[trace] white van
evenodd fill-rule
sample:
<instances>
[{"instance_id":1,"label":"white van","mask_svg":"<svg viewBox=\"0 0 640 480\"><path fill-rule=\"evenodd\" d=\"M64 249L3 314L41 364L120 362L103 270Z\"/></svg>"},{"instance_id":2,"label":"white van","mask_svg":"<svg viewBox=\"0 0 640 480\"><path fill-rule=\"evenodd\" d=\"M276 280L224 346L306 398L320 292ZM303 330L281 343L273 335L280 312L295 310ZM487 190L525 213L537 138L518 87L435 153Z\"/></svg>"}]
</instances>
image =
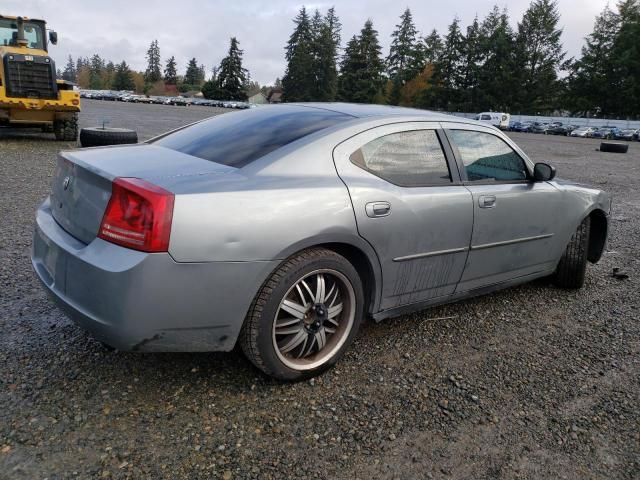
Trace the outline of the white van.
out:
<instances>
[{"instance_id":1,"label":"white van","mask_svg":"<svg viewBox=\"0 0 640 480\"><path fill-rule=\"evenodd\" d=\"M502 130L506 130L509 128L510 118L510 114L506 113L498 112L483 112L477 115L476 120L485 122L490 124Z\"/></svg>"}]
</instances>

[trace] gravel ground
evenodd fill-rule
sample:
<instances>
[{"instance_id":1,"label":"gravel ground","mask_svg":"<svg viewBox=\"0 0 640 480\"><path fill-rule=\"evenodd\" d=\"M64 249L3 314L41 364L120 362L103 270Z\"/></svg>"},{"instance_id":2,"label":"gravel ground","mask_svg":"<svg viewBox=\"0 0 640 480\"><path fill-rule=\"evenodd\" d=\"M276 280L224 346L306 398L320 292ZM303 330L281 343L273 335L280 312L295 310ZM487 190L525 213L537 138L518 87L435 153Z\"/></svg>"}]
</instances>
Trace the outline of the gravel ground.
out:
<instances>
[{"instance_id":1,"label":"gravel ground","mask_svg":"<svg viewBox=\"0 0 640 480\"><path fill-rule=\"evenodd\" d=\"M0 462L0 479L125 478L362 478L499 478L636 479L640 477L640 280L638 255L640 244L640 143L632 144L626 156L596 152L598 141L514 133L513 137L534 160L554 163L561 177L589 183L613 193L614 205L608 250L599 265L589 267L585 289L564 292L543 281L376 324L367 322L355 344L335 369L314 380L292 385L281 385L258 374L240 354L136 354L108 351L68 320L49 302L31 270L29 256L35 208L48 193L56 151L65 146L39 135L0 130ZM93 126L105 117L112 118L111 126L136 127L143 139L214 113L214 109L86 102L80 123ZM615 266L630 276L622 281L610 276Z\"/></svg>"}]
</instances>

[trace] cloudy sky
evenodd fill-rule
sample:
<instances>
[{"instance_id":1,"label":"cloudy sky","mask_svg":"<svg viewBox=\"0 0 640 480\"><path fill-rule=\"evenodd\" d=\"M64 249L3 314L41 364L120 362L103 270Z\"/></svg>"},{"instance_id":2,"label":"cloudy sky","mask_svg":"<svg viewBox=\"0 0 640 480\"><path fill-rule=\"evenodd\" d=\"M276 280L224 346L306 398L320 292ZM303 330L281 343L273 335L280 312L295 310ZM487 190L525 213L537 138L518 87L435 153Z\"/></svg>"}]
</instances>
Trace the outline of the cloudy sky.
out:
<instances>
[{"instance_id":1,"label":"cloudy sky","mask_svg":"<svg viewBox=\"0 0 640 480\"><path fill-rule=\"evenodd\" d=\"M59 42L50 52L59 67L63 67L67 56L89 56L97 51L102 57L118 62L124 59L135 69L144 70L146 49L153 39L158 39L163 61L172 55L176 57L180 73L184 73L188 59L194 57L210 71L226 53L230 36L237 36L244 51L244 61L253 78L263 84L269 84L284 73L284 47L293 27L292 19L303 4L294 0L225 0L152 0L1 0L0 14L19 15L48 20L49 27L59 32ZM501 8L507 6L514 26L528 6L530 0L405 0L401 2L386 0L337 1L306 3L307 8L325 10L334 4L343 26L343 46L347 39L358 32L367 18L371 18L380 35L385 56L388 52L389 37L406 5L412 10L417 28L424 35L436 27L442 34L455 15L467 26L476 14L482 19L496 3ZM584 38L592 29L595 16L606 6L607 0L558 0L564 44L569 56L578 55Z\"/></svg>"}]
</instances>

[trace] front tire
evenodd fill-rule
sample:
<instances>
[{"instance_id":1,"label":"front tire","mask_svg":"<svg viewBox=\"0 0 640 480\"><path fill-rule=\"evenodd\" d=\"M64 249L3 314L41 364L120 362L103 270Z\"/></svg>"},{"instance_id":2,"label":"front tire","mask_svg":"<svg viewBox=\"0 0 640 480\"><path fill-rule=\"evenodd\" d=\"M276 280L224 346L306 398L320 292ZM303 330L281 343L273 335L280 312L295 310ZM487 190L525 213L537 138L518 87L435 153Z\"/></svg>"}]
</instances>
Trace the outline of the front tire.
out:
<instances>
[{"instance_id":1,"label":"front tire","mask_svg":"<svg viewBox=\"0 0 640 480\"><path fill-rule=\"evenodd\" d=\"M580 288L584 285L586 272L588 247L590 232L590 217L586 217L582 222L572 237L557 267L554 277L554 283L561 288L576 289Z\"/></svg>"},{"instance_id":2,"label":"front tire","mask_svg":"<svg viewBox=\"0 0 640 480\"><path fill-rule=\"evenodd\" d=\"M55 120L53 125L53 129L55 136L56 140L61 141L76 141L78 137L78 114L74 113L70 118Z\"/></svg>"},{"instance_id":3,"label":"front tire","mask_svg":"<svg viewBox=\"0 0 640 480\"><path fill-rule=\"evenodd\" d=\"M298 381L318 375L333 366L344 353L357 333L363 316L364 295L361 281L353 265L342 256L333 251L321 248L313 248L302 252L288 259L276 270L262 287L251 306L239 337L239 343L246 357L259 369L269 376L286 381Z\"/></svg>"}]
</instances>

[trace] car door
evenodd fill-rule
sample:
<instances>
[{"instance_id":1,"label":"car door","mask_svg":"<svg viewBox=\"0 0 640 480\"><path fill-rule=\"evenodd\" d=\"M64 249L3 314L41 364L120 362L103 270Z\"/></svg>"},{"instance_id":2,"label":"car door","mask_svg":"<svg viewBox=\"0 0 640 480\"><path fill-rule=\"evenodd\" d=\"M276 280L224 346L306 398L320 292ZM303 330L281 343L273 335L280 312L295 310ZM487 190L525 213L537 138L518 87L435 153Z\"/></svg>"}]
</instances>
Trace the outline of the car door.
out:
<instances>
[{"instance_id":1,"label":"car door","mask_svg":"<svg viewBox=\"0 0 640 480\"><path fill-rule=\"evenodd\" d=\"M501 133L493 129L459 124L442 124L456 158L463 182L473 197L474 223L469 254L463 275L456 292L468 291L555 268L556 249L552 248L555 234L558 230L561 207L561 192L549 182L537 182L532 180L532 165L526 161L523 153Z\"/></svg>"},{"instance_id":2,"label":"car door","mask_svg":"<svg viewBox=\"0 0 640 480\"><path fill-rule=\"evenodd\" d=\"M463 272L472 231L473 211L471 194L461 183L455 162L449 163L443 148L443 134L437 130L439 124L431 122L412 122L382 126L365 131L338 145L334 151L334 160L338 173L348 188L353 206L359 234L374 247L382 267L382 288L381 311L452 294Z\"/></svg>"}]
</instances>

